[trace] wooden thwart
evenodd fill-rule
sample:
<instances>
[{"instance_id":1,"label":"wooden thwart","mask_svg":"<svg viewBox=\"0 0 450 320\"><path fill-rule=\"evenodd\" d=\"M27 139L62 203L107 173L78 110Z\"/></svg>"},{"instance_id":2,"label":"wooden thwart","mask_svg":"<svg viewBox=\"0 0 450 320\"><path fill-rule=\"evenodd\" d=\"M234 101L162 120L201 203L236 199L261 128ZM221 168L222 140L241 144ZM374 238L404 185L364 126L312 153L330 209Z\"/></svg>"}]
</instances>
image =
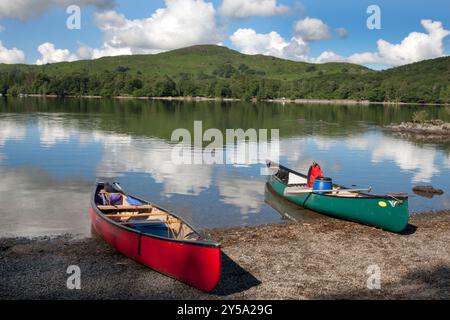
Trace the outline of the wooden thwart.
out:
<instances>
[{"instance_id":1,"label":"wooden thwart","mask_svg":"<svg viewBox=\"0 0 450 320\"><path fill-rule=\"evenodd\" d=\"M126 225L148 225L163 224L180 223L178 220L174 219L170 219L168 220L152 221L144 220L140 221L124 222L120 222L121 224Z\"/></svg>"},{"instance_id":2,"label":"wooden thwart","mask_svg":"<svg viewBox=\"0 0 450 320\"><path fill-rule=\"evenodd\" d=\"M155 215L151 213L135 214L125 213L127 214L106 214L105 216L109 218L119 218L136 217L146 217L153 216Z\"/></svg>"},{"instance_id":3,"label":"wooden thwart","mask_svg":"<svg viewBox=\"0 0 450 320\"><path fill-rule=\"evenodd\" d=\"M128 205L110 206L103 206L99 205L98 208L99 210L104 211L137 211L145 209L153 209L153 206L149 205L133 206Z\"/></svg>"}]
</instances>

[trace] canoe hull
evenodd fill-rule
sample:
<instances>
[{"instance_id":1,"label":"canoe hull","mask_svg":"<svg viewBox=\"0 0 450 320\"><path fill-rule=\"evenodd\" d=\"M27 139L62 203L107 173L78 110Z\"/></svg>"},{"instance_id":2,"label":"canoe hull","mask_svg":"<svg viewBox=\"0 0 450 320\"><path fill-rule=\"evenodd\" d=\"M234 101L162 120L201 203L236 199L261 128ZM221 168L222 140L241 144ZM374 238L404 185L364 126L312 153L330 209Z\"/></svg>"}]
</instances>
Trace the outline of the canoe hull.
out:
<instances>
[{"instance_id":1,"label":"canoe hull","mask_svg":"<svg viewBox=\"0 0 450 320\"><path fill-rule=\"evenodd\" d=\"M101 216L96 209L90 208L90 214L92 225L96 233L98 234L110 245L126 256L163 274L181 281L198 289L207 292L214 290L220 280L221 268L221 251L220 246L208 246L178 241L170 241L137 232L113 223Z\"/></svg>"},{"instance_id":2,"label":"canoe hull","mask_svg":"<svg viewBox=\"0 0 450 320\"><path fill-rule=\"evenodd\" d=\"M380 196L380 197L375 196L358 198L348 197L340 197L311 193L296 195L285 195L284 191L287 186L275 176L270 176L268 182L269 186L279 195L289 201L298 205L323 214L376 227L393 232L401 232L406 228L409 219L408 206L408 200L406 199L399 201Z\"/></svg>"}]
</instances>

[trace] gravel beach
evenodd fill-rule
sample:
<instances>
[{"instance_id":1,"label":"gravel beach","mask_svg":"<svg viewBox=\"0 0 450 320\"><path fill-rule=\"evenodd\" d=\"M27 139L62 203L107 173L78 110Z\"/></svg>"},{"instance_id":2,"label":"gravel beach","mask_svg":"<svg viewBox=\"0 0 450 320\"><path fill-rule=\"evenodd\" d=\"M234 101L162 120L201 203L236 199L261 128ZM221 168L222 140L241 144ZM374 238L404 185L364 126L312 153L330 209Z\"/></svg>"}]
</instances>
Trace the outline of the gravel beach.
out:
<instances>
[{"instance_id":1,"label":"gravel beach","mask_svg":"<svg viewBox=\"0 0 450 320\"><path fill-rule=\"evenodd\" d=\"M364 299L450 299L450 211L413 215L405 234L395 234L350 222L325 217L306 223L291 222L284 224L255 227L214 230L209 231L212 238L221 242L223 247L223 261L222 281L213 293L204 293L151 270L124 257L97 237L78 239L69 235L47 238L26 239L22 238L0 238L0 299ZM66 284L68 276L66 272L69 265L78 265L81 270L81 290L68 290ZM381 274L380 289L368 290L367 285L371 265L378 265Z\"/></svg>"}]
</instances>

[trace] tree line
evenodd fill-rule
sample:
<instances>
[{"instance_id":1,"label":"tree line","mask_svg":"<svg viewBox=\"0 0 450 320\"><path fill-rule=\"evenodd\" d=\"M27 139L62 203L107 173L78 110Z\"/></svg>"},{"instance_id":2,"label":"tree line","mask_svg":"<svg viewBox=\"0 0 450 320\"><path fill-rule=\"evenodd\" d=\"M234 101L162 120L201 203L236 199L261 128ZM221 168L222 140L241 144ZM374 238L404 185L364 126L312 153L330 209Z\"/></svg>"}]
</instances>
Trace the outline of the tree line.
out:
<instances>
[{"instance_id":1,"label":"tree line","mask_svg":"<svg viewBox=\"0 0 450 320\"><path fill-rule=\"evenodd\" d=\"M119 65L115 70L97 73L86 70L63 73L45 73L38 69L25 70L21 67L0 71L0 93L6 95L35 94L65 96L101 96L105 97L124 96L144 97L197 96L214 98L236 98L245 100L256 99L262 100L271 99L344 99L378 101L390 101L424 103L450 103L450 83L446 82L435 82L432 77L425 75L418 80L412 80L390 77L383 73L352 74L344 72L332 74L321 74L296 80L280 80L270 79L264 72L253 70L243 63L237 68L230 64L222 64L211 75L200 71L196 74L181 72L175 75L148 75Z\"/></svg>"}]
</instances>

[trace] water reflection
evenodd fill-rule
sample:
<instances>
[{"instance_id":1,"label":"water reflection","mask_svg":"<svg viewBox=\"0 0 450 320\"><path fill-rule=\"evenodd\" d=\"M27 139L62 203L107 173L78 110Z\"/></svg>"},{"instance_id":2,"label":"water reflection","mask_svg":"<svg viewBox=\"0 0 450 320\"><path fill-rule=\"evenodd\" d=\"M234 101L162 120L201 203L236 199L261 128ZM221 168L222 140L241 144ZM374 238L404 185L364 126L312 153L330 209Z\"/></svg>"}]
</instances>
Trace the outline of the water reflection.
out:
<instances>
[{"instance_id":1,"label":"water reflection","mask_svg":"<svg viewBox=\"0 0 450 320\"><path fill-rule=\"evenodd\" d=\"M409 142L397 140L399 139L385 138L382 143L377 143L374 147L372 153L372 162L377 163L381 163L386 160L394 161L401 170L408 171L413 171L414 175L412 179L412 183L429 183L432 181L432 177L436 175L440 172L436 164L436 150L430 146L419 148L415 145Z\"/></svg>"},{"instance_id":2,"label":"water reflection","mask_svg":"<svg viewBox=\"0 0 450 320\"><path fill-rule=\"evenodd\" d=\"M265 192L264 191L265 202L269 205L275 210L279 213L284 221L293 221L306 223L310 222L323 220L325 217L322 215L317 213L310 210L299 207L288 201L278 195L272 190L270 186L266 185Z\"/></svg>"},{"instance_id":3,"label":"water reflection","mask_svg":"<svg viewBox=\"0 0 450 320\"><path fill-rule=\"evenodd\" d=\"M2 179L0 185L0 201L2 205L0 218L1 222L0 236L42 236L50 234L57 234L70 233L87 235L89 222L88 217L89 192L91 185L85 181L73 179L67 180L55 179L44 171L26 168L18 169L6 169L0 167L0 175Z\"/></svg>"},{"instance_id":4,"label":"water reflection","mask_svg":"<svg viewBox=\"0 0 450 320\"><path fill-rule=\"evenodd\" d=\"M106 134L97 133L94 134L95 141L103 144L103 156L97 167L97 175L103 177L117 177L128 172L136 172L147 173L153 178L156 183L163 185L162 193L166 195L175 194L198 196L204 190L210 187L212 178L212 166L193 165L185 166L176 164L171 161L171 153L173 145L161 140L153 139L131 139L119 138Z\"/></svg>"},{"instance_id":5,"label":"water reflection","mask_svg":"<svg viewBox=\"0 0 450 320\"><path fill-rule=\"evenodd\" d=\"M315 147L318 151L323 152L332 153L336 155L346 152L353 156L359 152L370 154L370 160L374 165L381 164L387 161L395 162L399 169L406 172L414 172L411 183L427 183L431 182L432 178L440 173L437 162L437 152L435 146L430 145L420 146L408 141L403 141L397 138L383 135L378 132L372 132L348 138L330 138L316 137L291 141L282 150L283 155L291 150L302 150L302 152L297 152L297 158L292 156L288 157L288 159L306 172L307 166L312 160L304 156L308 153L305 149L312 149ZM339 165L332 171L338 171ZM447 166L445 159L442 165ZM332 163L333 167L338 164ZM350 158L346 161L352 161Z\"/></svg>"},{"instance_id":6,"label":"water reflection","mask_svg":"<svg viewBox=\"0 0 450 320\"><path fill-rule=\"evenodd\" d=\"M4 145L7 141L14 140L22 140L25 138L26 132L26 126L25 124L12 119L4 119L0 118L0 147L4 146Z\"/></svg>"},{"instance_id":7,"label":"water reflection","mask_svg":"<svg viewBox=\"0 0 450 320\"><path fill-rule=\"evenodd\" d=\"M415 107L396 109L381 107L309 106L230 104L191 104L148 102L94 102L74 100L64 101L23 100L0 101L0 173L2 177L0 200L8 205L0 209L0 235L37 235L70 232L89 234L88 210L90 189L95 180L112 179L120 181L126 189L177 212L195 225L206 228L278 222L283 219L273 209L278 211L276 201L266 204L265 178L259 175L261 165L256 157L248 166L241 166L239 162L228 165L186 165L172 163L171 154L174 144L169 141L172 129L179 128L192 128L194 120L204 120L204 129L216 126L223 131L227 128L280 128L280 161L304 173L313 160L320 162L326 173L342 184L364 186L370 185L379 193L394 191L410 192L414 184L432 184L447 191L450 174L450 154L445 144L425 144L399 138L381 130L380 124L404 120L415 111ZM448 208L450 198L446 195L429 199L411 198L411 211ZM440 110L431 108L429 112L444 117ZM235 146L225 146L225 154ZM240 141L238 148L245 147Z\"/></svg>"},{"instance_id":8,"label":"water reflection","mask_svg":"<svg viewBox=\"0 0 450 320\"><path fill-rule=\"evenodd\" d=\"M37 122L37 126L39 133L39 137L40 143L42 147L50 147L54 146L58 143L64 143L69 141L73 137L83 136L83 133L76 129L74 121L67 119L60 115L40 115Z\"/></svg>"},{"instance_id":9,"label":"water reflection","mask_svg":"<svg viewBox=\"0 0 450 320\"><path fill-rule=\"evenodd\" d=\"M247 179L235 177L230 178L223 175L217 180L219 194L221 195L223 203L235 206L239 208L242 215L244 216L243 219L248 219L249 214L259 212L261 205L261 199L263 198L264 192L259 183L255 184L254 179Z\"/></svg>"}]
</instances>

